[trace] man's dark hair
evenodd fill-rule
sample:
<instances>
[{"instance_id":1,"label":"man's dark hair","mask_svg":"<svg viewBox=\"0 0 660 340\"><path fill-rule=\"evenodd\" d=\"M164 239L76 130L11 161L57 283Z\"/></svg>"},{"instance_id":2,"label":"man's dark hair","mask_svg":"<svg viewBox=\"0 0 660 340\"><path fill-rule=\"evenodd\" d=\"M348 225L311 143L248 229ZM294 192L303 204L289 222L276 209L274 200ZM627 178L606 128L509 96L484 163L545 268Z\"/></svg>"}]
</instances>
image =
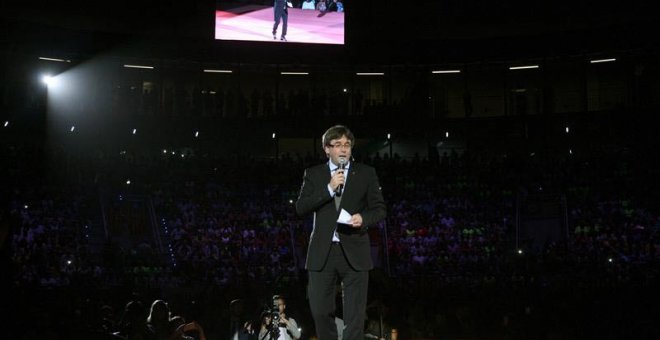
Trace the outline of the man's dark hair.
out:
<instances>
[{"instance_id":1,"label":"man's dark hair","mask_svg":"<svg viewBox=\"0 0 660 340\"><path fill-rule=\"evenodd\" d=\"M336 125L331 127L323 134L322 139L322 147L329 146L331 141L334 140L339 139L344 135L354 146L354 136L352 132L346 126L340 125Z\"/></svg>"}]
</instances>

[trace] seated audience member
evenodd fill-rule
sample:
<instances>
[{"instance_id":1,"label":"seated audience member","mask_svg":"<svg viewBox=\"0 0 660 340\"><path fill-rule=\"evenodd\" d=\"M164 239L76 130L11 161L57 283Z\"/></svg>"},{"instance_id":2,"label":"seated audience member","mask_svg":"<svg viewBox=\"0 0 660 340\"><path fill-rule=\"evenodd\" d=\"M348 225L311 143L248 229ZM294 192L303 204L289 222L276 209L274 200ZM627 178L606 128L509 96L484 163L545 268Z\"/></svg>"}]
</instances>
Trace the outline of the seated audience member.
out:
<instances>
[{"instance_id":1,"label":"seated audience member","mask_svg":"<svg viewBox=\"0 0 660 340\"><path fill-rule=\"evenodd\" d=\"M316 10L320 11L321 12L325 12L327 11L327 7L326 0L319 0L316 5Z\"/></svg>"},{"instance_id":2,"label":"seated audience member","mask_svg":"<svg viewBox=\"0 0 660 340\"><path fill-rule=\"evenodd\" d=\"M305 10L314 10L315 8L314 1L312 0L305 0L302 5L302 9Z\"/></svg>"},{"instance_id":3,"label":"seated audience member","mask_svg":"<svg viewBox=\"0 0 660 340\"><path fill-rule=\"evenodd\" d=\"M341 0L336 0L337 13L338 12L344 12L344 8L343 4Z\"/></svg>"}]
</instances>

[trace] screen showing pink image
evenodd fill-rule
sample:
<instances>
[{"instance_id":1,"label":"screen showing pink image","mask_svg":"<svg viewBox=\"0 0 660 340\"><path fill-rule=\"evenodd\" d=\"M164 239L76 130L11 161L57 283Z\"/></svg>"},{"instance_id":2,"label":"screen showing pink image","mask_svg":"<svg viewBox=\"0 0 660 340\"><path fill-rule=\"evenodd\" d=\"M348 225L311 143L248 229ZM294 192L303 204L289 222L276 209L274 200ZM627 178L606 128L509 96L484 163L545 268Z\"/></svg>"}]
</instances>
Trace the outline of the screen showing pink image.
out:
<instances>
[{"instance_id":1,"label":"screen showing pink image","mask_svg":"<svg viewBox=\"0 0 660 340\"><path fill-rule=\"evenodd\" d=\"M344 45L344 0L249 0L235 1L217 1L215 16L215 40L276 42L277 43L289 42L319 44L329 44Z\"/></svg>"}]
</instances>

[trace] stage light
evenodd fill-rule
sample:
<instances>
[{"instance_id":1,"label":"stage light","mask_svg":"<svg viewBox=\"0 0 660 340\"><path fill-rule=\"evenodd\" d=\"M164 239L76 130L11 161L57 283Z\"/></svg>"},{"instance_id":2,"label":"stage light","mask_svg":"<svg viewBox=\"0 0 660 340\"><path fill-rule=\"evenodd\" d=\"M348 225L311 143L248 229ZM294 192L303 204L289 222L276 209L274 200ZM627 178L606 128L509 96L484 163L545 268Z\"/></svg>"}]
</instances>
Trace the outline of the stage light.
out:
<instances>
[{"instance_id":1,"label":"stage light","mask_svg":"<svg viewBox=\"0 0 660 340\"><path fill-rule=\"evenodd\" d=\"M449 131L446 131L445 136L447 138L449 138Z\"/></svg>"},{"instance_id":2,"label":"stage light","mask_svg":"<svg viewBox=\"0 0 660 340\"><path fill-rule=\"evenodd\" d=\"M136 135L137 131L137 130L135 127L132 131L132 134L135 135Z\"/></svg>"},{"instance_id":3,"label":"stage light","mask_svg":"<svg viewBox=\"0 0 660 340\"><path fill-rule=\"evenodd\" d=\"M55 77L54 77L50 75L45 75L43 76L42 77L42 82L47 86L51 86L55 84Z\"/></svg>"},{"instance_id":4,"label":"stage light","mask_svg":"<svg viewBox=\"0 0 660 340\"><path fill-rule=\"evenodd\" d=\"M70 131L70 132L74 132L75 128L75 126L71 126Z\"/></svg>"},{"instance_id":5,"label":"stage light","mask_svg":"<svg viewBox=\"0 0 660 340\"><path fill-rule=\"evenodd\" d=\"M196 139L197 138L199 137L199 131L196 131L194 135Z\"/></svg>"},{"instance_id":6,"label":"stage light","mask_svg":"<svg viewBox=\"0 0 660 340\"><path fill-rule=\"evenodd\" d=\"M566 126L565 131L567 134L570 132L570 127Z\"/></svg>"},{"instance_id":7,"label":"stage light","mask_svg":"<svg viewBox=\"0 0 660 340\"><path fill-rule=\"evenodd\" d=\"M167 152L167 150L165 149L163 149L163 154L166 154Z\"/></svg>"},{"instance_id":8,"label":"stage light","mask_svg":"<svg viewBox=\"0 0 660 340\"><path fill-rule=\"evenodd\" d=\"M309 73L307 72L281 72L281 75L309 75Z\"/></svg>"},{"instance_id":9,"label":"stage light","mask_svg":"<svg viewBox=\"0 0 660 340\"><path fill-rule=\"evenodd\" d=\"M387 140L390 140L391 139L391 135L389 132L387 135Z\"/></svg>"},{"instance_id":10,"label":"stage light","mask_svg":"<svg viewBox=\"0 0 660 340\"><path fill-rule=\"evenodd\" d=\"M272 134L272 139L276 139L276 134L274 131Z\"/></svg>"},{"instance_id":11,"label":"stage light","mask_svg":"<svg viewBox=\"0 0 660 340\"><path fill-rule=\"evenodd\" d=\"M126 182L127 185L130 185L131 184L131 180L129 178Z\"/></svg>"},{"instance_id":12,"label":"stage light","mask_svg":"<svg viewBox=\"0 0 660 340\"><path fill-rule=\"evenodd\" d=\"M573 153L572 149L569 149L569 154L572 155Z\"/></svg>"},{"instance_id":13,"label":"stage light","mask_svg":"<svg viewBox=\"0 0 660 340\"><path fill-rule=\"evenodd\" d=\"M608 258L608 262L612 263L613 262L613 258Z\"/></svg>"},{"instance_id":14,"label":"stage light","mask_svg":"<svg viewBox=\"0 0 660 340\"><path fill-rule=\"evenodd\" d=\"M382 76L385 74L382 72L357 72L356 75L361 76Z\"/></svg>"},{"instance_id":15,"label":"stage light","mask_svg":"<svg viewBox=\"0 0 660 340\"><path fill-rule=\"evenodd\" d=\"M4 124L4 126L5 128L9 126L9 121L5 121Z\"/></svg>"},{"instance_id":16,"label":"stage light","mask_svg":"<svg viewBox=\"0 0 660 340\"><path fill-rule=\"evenodd\" d=\"M522 249L518 249L517 252L518 254L522 255L523 253Z\"/></svg>"}]
</instances>

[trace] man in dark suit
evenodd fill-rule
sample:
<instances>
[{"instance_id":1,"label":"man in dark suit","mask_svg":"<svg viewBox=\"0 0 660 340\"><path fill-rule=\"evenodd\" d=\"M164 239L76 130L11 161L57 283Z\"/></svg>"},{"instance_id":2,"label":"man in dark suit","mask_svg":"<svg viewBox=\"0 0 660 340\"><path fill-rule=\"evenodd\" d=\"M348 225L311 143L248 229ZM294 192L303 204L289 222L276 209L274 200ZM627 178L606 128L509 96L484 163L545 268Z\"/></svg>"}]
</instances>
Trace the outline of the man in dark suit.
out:
<instances>
[{"instance_id":1,"label":"man in dark suit","mask_svg":"<svg viewBox=\"0 0 660 340\"><path fill-rule=\"evenodd\" d=\"M272 32L273 36L273 39L276 39L276 35L278 26L281 20L282 22L282 29L281 40L286 42L286 37L288 21L288 11L287 7L289 4L287 0L274 0L274 23Z\"/></svg>"},{"instance_id":2,"label":"man in dark suit","mask_svg":"<svg viewBox=\"0 0 660 340\"><path fill-rule=\"evenodd\" d=\"M306 267L309 273L308 294L311 311L315 322L317 335L320 340L330 340L337 339L337 330L334 317L335 309L335 287L338 279L343 285L343 313L345 324L343 339L352 340L363 340L364 324L368 285L368 271L373 268L370 250L370 243L367 229L382 220L386 214L386 208L375 169L369 166L352 162L351 153L355 141L352 132L344 126L338 125L328 129L322 137L322 146L329 160L328 162L306 169L300 194L296 204L296 211L300 216L314 213L314 227L310 240L306 263ZM339 224L338 219L343 209L351 216Z\"/></svg>"}]
</instances>

